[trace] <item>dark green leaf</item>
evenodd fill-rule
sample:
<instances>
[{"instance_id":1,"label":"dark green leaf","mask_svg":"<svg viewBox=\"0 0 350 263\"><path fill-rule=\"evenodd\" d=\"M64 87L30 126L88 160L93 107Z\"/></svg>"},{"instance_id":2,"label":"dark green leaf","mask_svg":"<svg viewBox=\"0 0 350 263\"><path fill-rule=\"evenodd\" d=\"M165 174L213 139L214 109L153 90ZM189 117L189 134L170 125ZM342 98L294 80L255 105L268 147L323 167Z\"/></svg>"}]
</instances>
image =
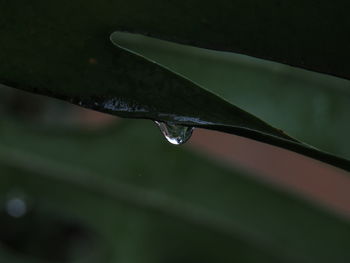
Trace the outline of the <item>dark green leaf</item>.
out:
<instances>
[{"instance_id":1,"label":"dark green leaf","mask_svg":"<svg viewBox=\"0 0 350 263\"><path fill-rule=\"evenodd\" d=\"M350 169L349 161L318 151L294 140L280 131L228 103L188 81L125 51L114 48L108 38L113 31L123 29L146 33L163 38L210 47L236 51L278 60L295 65L302 65L301 61L305 61L305 66L317 70L344 75L344 63L341 67L332 60L348 62L343 57L334 56L334 52L346 49L334 48L334 44L341 45L342 31L331 30L323 25L322 30L316 30L320 24L317 18L310 28L314 30L313 40L323 39L324 33L328 32L326 39L333 42L322 41L326 49L312 49L307 45L310 35L307 30L294 32L307 18L304 7L309 10L309 4L302 2L295 4L294 8L284 4L276 7L274 1L263 3L220 1L214 4L201 1L171 2L157 1L152 3L137 1L132 2L104 1L97 3L93 1L61 1L49 2L40 0L34 2L0 1L1 10L0 31L2 38L0 42L0 82L15 87L67 100L83 106L127 117L147 118L226 131L256 139L293 150L346 169ZM332 18L342 19L342 13L327 18L321 15L329 11L328 4L319 4L317 17L336 26ZM276 32L270 24L292 16L298 11L298 19L279 24L280 28ZM291 51L289 37L298 37L302 44ZM248 9L257 13L244 29L242 22L248 18ZM319 55L321 51L324 62L320 62ZM271 18L271 22L265 21L267 16ZM276 45L276 39L281 42Z\"/></svg>"},{"instance_id":2,"label":"dark green leaf","mask_svg":"<svg viewBox=\"0 0 350 263\"><path fill-rule=\"evenodd\" d=\"M231 103L267 121L277 127L282 127L289 134L302 141L334 154L350 159L350 140L348 136L350 132L350 124L348 117L350 110L350 81L334 77L290 67L285 65L232 53L212 51L205 49L201 49L138 35L120 32L114 32L111 37L112 41L118 46L142 57L189 79L212 92L217 94Z\"/></svg>"}]
</instances>

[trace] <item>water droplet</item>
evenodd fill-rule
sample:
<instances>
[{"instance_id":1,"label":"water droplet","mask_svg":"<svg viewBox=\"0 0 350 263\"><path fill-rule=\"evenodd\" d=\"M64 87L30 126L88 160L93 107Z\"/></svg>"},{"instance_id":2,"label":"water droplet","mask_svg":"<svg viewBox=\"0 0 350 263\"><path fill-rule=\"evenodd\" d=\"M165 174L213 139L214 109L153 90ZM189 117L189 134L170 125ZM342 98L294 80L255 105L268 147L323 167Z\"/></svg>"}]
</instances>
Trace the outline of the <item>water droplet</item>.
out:
<instances>
[{"instance_id":1,"label":"water droplet","mask_svg":"<svg viewBox=\"0 0 350 263\"><path fill-rule=\"evenodd\" d=\"M23 199L19 198L11 198L13 199L9 199L6 203L6 210L9 215L13 217L18 218L24 216L27 212L27 205L25 201Z\"/></svg>"},{"instance_id":2,"label":"water droplet","mask_svg":"<svg viewBox=\"0 0 350 263\"><path fill-rule=\"evenodd\" d=\"M168 142L175 145L179 145L185 143L191 136L193 132L194 128L195 127L191 127L180 125L179 125L169 122L161 122L155 121L156 125L157 124L165 138L166 138Z\"/></svg>"}]
</instances>

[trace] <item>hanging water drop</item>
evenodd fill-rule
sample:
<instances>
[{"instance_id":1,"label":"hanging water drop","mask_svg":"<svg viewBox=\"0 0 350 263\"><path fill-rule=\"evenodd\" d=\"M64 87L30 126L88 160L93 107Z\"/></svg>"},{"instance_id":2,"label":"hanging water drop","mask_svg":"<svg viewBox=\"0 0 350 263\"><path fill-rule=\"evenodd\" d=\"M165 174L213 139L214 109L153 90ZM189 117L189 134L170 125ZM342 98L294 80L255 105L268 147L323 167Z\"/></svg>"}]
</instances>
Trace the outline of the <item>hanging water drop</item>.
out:
<instances>
[{"instance_id":1,"label":"hanging water drop","mask_svg":"<svg viewBox=\"0 0 350 263\"><path fill-rule=\"evenodd\" d=\"M179 145L185 143L191 136L193 132L194 128L195 127L191 127L179 125L169 122L161 122L155 121L156 125L157 124L165 138L166 138L168 142L175 145Z\"/></svg>"}]
</instances>

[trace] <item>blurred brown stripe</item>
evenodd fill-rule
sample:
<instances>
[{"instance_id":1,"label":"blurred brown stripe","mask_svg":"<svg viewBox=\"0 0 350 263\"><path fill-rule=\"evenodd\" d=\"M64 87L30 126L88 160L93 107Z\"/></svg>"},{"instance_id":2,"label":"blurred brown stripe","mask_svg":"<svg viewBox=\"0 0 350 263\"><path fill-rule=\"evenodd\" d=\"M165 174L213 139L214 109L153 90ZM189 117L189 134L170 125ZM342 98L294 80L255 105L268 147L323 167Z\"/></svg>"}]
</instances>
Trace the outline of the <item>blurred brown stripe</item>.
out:
<instances>
[{"instance_id":1,"label":"blurred brown stripe","mask_svg":"<svg viewBox=\"0 0 350 263\"><path fill-rule=\"evenodd\" d=\"M350 174L347 172L296 153L241 137L231 135L202 129L197 129L188 144L196 150L220 161L227 165L238 166L251 171L259 177L287 190L295 193L324 207L345 217L350 218Z\"/></svg>"}]
</instances>

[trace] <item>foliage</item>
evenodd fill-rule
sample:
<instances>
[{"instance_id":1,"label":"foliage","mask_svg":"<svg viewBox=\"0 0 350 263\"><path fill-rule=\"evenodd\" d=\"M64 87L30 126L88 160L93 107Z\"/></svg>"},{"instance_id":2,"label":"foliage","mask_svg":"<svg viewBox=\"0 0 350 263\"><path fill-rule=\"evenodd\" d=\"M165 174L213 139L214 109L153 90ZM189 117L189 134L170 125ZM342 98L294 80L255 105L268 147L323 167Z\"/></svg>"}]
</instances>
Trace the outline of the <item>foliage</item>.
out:
<instances>
[{"instance_id":1,"label":"foliage","mask_svg":"<svg viewBox=\"0 0 350 263\"><path fill-rule=\"evenodd\" d=\"M350 70L346 37L350 27L345 1L322 1L316 5L307 0L294 2L221 0L214 3L196 0L180 1L91 1L0 1L0 61L0 84L64 100L77 105L126 118L148 119L233 133L294 151L350 171L349 106ZM63 125L60 121L68 119L71 111L62 106L39 117L40 105L46 100L21 94L21 102L15 105L9 101L5 88L1 87L0 108L2 115L0 123L0 203L0 262L133 262L350 262L350 226L348 220L342 219L291 193L286 193L251 176L245 171L231 169L188 150L167 145L151 123L144 120L130 120L94 131ZM304 69L331 74L345 79L308 71ZM47 99L45 106L57 103ZM17 107L22 108L22 115L18 115Z\"/></svg>"}]
</instances>

